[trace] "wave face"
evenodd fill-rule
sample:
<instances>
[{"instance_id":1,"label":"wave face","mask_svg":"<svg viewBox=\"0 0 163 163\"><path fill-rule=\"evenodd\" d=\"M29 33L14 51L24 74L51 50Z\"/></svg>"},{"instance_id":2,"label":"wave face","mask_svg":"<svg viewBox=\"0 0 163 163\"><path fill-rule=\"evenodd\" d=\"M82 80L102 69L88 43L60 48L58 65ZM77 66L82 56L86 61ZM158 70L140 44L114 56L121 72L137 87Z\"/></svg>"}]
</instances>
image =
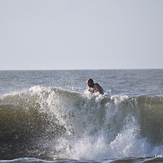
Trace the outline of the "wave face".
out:
<instances>
[{"instance_id":1,"label":"wave face","mask_svg":"<svg viewBox=\"0 0 163 163\"><path fill-rule=\"evenodd\" d=\"M122 95L123 96L113 96L93 94L86 92L83 94L50 87L35 86L25 91L1 96L0 101L0 152L0 159L11 159L21 157L32 157L52 160L59 159L84 159L88 160L97 159L105 159L123 157L152 157L156 154L162 154L163 148L163 96L146 96L130 97Z\"/></svg>"}]
</instances>

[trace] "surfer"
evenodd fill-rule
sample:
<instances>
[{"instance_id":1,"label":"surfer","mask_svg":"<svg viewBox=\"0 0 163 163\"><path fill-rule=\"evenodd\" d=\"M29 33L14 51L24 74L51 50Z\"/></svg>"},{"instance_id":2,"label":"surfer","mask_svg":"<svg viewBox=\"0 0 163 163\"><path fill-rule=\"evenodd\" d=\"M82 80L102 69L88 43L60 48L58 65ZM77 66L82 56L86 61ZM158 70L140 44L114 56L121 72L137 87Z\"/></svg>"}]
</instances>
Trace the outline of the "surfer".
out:
<instances>
[{"instance_id":1,"label":"surfer","mask_svg":"<svg viewBox=\"0 0 163 163\"><path fill-rule=\"evenodd\" d=\"M101 94L105 93L104 92L103 89L98 83L94 83L92 79L90 78L89 80L88 78L86 82L89 88L88 87L88 91L92 92L90 93L99 92Z\"/></svg>"}]
</instances>

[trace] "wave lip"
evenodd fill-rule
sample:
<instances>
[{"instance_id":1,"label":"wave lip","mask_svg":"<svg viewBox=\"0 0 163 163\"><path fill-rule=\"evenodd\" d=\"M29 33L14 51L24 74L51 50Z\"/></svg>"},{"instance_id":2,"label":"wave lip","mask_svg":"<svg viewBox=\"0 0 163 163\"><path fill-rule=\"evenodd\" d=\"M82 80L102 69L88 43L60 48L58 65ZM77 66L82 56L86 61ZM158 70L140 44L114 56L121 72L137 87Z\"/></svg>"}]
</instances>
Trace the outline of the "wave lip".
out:
<instances>
[{"instance_id":1,"label":"wave lip","mask_svg":"<svg viewBox=\"0 0 163 163\"><path fill-rule=\"evenodd\" d=\"M0 99L0 149L2 152L0 155L0 159L11 159L21 157L32 157L51 160L60 159L81 159L85 160L104 159L108 159L120 157L153 157L154 155L163 151L163 128L162 124L163 118L163 96L147 96L129 97L125 95L121 96L112 96L95 94L91 94L87 92L83 93L73 92L61 89L48 87L34 86L28 90L3 96Z\"/></svg>"}]
</instances>

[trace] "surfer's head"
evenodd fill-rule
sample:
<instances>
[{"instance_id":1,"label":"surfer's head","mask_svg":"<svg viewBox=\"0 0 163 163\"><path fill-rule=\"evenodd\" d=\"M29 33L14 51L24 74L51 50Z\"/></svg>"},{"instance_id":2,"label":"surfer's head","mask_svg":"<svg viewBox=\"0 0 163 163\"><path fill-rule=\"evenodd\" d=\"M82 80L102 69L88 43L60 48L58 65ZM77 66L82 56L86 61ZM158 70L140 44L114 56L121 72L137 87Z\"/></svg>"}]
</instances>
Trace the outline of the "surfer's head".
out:
<instances>
[{"instance_id":1,"label":"surfer's head","mask_svg":"<svg viewBox=\"0 0 163 163\"><path fill-rule=\"evenodd\" d=\"M94 83L92 79L90 78L89 80L88 78L86 82L89 87L93 87L94 85Z\"/></svg>"}]
</instances>

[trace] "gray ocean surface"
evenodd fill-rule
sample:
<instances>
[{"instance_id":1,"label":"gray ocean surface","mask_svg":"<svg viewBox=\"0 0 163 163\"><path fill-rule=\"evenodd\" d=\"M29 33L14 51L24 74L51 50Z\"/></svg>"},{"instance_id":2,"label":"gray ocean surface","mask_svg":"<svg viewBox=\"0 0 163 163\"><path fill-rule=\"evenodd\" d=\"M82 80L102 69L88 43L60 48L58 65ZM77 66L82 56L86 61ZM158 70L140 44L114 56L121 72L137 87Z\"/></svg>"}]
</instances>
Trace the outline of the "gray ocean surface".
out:
<instances>
[{"instance_id":1,"label":"gray ocean surface","mask_svg":"<svg viewBox=\"0 0 163 163\"><path fill-rule=\"evenodd\" d=\"M163 162L163 69L149 69L147 70L76 70L18 71L0 71L0 163L8 162L17 163L21 163L25 162L32 163L42 162L46 163L67 162L106 162L112 162L116 163L129 162ZM93 94L87 91L86 79L92 78L95 83L99 83L105 91L104 96L97 93Z\"/></svg>"}]
</instances>

